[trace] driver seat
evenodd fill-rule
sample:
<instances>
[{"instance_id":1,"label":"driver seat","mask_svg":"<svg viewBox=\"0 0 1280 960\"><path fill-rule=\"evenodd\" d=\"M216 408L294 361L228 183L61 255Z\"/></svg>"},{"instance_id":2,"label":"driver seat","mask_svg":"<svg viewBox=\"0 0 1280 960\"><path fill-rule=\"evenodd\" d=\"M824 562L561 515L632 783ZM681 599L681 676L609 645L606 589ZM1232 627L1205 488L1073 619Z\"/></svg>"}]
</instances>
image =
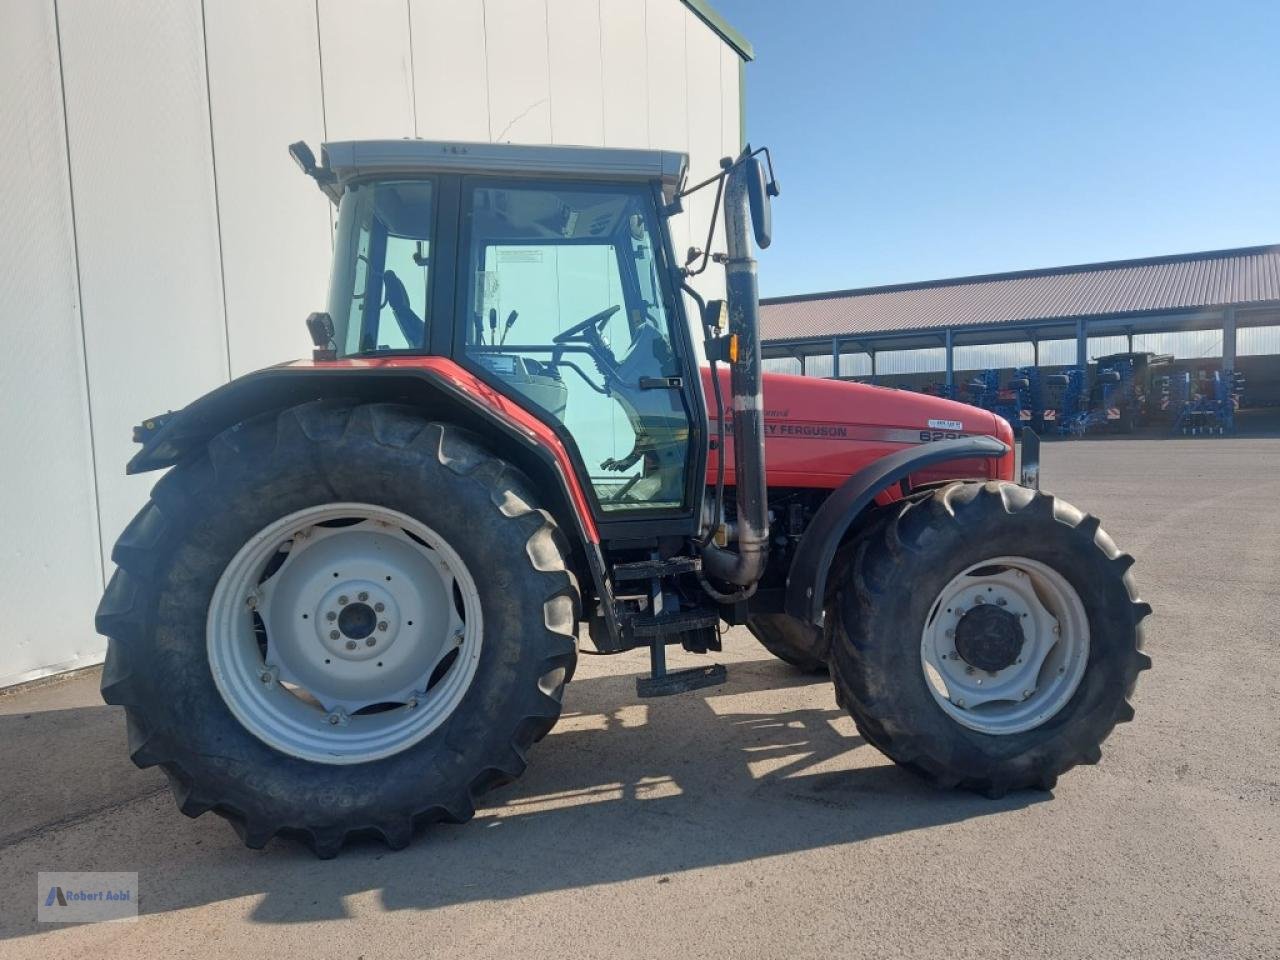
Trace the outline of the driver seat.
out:
<instances>
[{"instance_id":1,"label":"driver seat","mask_svg":"<svg viewBox=\"0 0 1280 960\"><path fill-rule=\"evenodd\" d=\"M383 272L383 285L387 303L391 308L400 330L409 346L416 347L424 346L425 323L413 312L404 284L391 269Z\"/></svg>"}]
</instances>

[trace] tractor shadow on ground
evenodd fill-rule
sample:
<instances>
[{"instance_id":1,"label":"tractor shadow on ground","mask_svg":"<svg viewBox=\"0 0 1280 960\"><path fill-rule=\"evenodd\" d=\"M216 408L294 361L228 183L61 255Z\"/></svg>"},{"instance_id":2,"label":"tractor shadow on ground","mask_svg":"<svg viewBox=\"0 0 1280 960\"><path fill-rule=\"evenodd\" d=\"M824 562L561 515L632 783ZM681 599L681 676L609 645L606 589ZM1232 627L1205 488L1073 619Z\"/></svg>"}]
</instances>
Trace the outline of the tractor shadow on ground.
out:
<instances>
[{"instance_id":1,"label":"tractor shadow on ground","mask_svg":"<svg viewBox=\"0 0 1280 960\"><path fill-rule=\"evenodd\" d=\"M136 870L140 873L142 914L156 914L245 897L261 898L250 909L253 921L279 925L350 916L346 900L374 893L381 909L428 911L460 903L492 901L628 881L680 884L686 871L862 841L997 814L1046 800L1050 795L1024 791L998 801L933 788L892 765L856 736L825 678L807 678L772 659L731 662L726 686L655 701L636 700L633 674L576 679L569 687L563 720L531 753L529 772L519 781L488 795L471 824L427 827L409 849L394 854L374 840L351 843L336 860L320 862L296 841L277 838L262 853L245 850L224 822L210 815L188 822L154 786L109 812L59 829L60 836L42 843L40 833L0 848L11 878L0 885L20 896L34 870ZM34 918L5 907L3 938L35 932ZM64 763L48 767L49 786L72 773Z\"/></svg>"}]
</instances>

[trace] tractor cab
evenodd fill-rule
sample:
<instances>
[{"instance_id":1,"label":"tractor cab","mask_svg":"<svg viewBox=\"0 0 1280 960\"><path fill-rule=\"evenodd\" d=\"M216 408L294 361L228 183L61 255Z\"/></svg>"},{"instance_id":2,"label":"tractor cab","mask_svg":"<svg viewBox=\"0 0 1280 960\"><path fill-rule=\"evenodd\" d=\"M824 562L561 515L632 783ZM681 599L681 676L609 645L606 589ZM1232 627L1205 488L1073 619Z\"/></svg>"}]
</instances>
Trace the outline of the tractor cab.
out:
<instances>
[{"instance_id":1,"label":"tractor cab","mask_svg":"<svg viewBox=\"0 0 1280 960\"><path fill-rule=\"evenodd\" d=\"M665 515L680 532L694 533L701 504L701 485L692 482L704 467L705 410L690 331L678 292L679 276L665 225L685 176L686 157L668 152L485 145L444 145L408 140L328 144L322 174L337 205L337 235L328 311L333 326L326 345L337 360L433 355L450 358L551 426L571 452L599 523Z\"/></svg>"}]
</instances>

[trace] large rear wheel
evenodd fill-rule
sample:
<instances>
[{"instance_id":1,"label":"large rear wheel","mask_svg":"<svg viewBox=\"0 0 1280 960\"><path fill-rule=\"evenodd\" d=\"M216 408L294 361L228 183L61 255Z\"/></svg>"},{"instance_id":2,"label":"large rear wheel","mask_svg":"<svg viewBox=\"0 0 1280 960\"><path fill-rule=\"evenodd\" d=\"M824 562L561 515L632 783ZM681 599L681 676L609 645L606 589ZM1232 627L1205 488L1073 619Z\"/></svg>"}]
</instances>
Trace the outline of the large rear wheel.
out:
<instances>
[{"instance_id":1,"label":"large rear wheel","mask_svg":"<svg viewBox=\"0 0 1280 960\"><path fill-rule=\"evenodd\" d=\"M895 761L942 785L966 787L994 796L1023 787L1051 788L1060 774L1078 764L1098 762L1101 744L1117 724L1133 718L1129 701L1139 672L1151 665L1142 648L1141 623L1151 608L1138 599L1129 571L1134 558L1119 551L1094 518L1051 496L1009 483L953 483L884 517L858 547L842 592L831 663L838 698L851 713L863 737Z\"/></svg>"},{"instance_id":2,"label":"large rear wheel","mask_svg":"<svg viewBox=\"0 0 1280 960\"><path fill-rule=\"evenodd\" d=\"M526 750L556 723L563 687L575 664L579 596L562 536L519 472L452 425L428 422L409 408L318 401L252 421L214 439L205 455L178 465L155 486L152 499L121 536L113 555L118 567L98 611L98 629L109 637L102 695L127 711L131 755L138 765L164 767L182 811L194 817L211 809L229 819L250 847L260 847L279 832L301 836L322 856L332 856L352 834L373 834L400 848L420 823L469 819L478 794L523 772Z\"/></svg>"}]
</instances>

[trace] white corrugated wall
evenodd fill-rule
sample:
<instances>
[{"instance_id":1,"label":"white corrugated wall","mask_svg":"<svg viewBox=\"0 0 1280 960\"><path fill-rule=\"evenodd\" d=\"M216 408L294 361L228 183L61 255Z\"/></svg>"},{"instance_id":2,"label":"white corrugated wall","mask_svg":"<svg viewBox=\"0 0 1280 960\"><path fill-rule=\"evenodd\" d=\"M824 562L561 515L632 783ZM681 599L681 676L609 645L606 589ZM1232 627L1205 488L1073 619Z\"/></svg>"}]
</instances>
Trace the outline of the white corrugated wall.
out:
<instances>
[{"instance_id":1,"label":"white corrugated wall","mask_svg":"<svg viewBox=\"0 0 1280 960\"><path fill-rule=\"evenodd\" d=\"M115 538L146 497L154 476L124 477L132 426L150 414L180 406L235 375L303 354L310 348L301 319L324 302L331 242L329 205L284 152L289 141L401 136L663 148L691 151L691 176L703 177L740 146L740 56L680 0L208 0L0 0L0 309L6 345L0 356L0 595L7 611L0 627L0 686L100 661L104 645L91 624ZM709 214L710 195L695 198L674 232L677 250L688 245Z\"/></svg>"}]
</instances>

